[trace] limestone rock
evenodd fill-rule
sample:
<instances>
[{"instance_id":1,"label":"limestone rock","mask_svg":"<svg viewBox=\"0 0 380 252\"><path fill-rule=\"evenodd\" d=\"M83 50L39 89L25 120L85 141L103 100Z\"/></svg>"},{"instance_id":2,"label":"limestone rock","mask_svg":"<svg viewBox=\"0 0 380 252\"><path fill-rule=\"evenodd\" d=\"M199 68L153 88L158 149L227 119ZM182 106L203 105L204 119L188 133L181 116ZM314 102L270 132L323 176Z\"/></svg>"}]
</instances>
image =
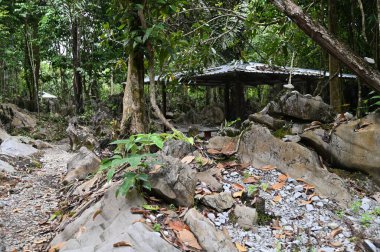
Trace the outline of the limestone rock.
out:
<instances>
[{"instance_id":1,"label":"limestone rock","mask_svg":"<svg viewBox=\"0 0 380 252\"><path fill-rule=\"evenodd\" d=\"M249 208L251 207L237 205L234 210L234 215L235 215L237 219L237 224L238 222L239 226L245 229L250 229L254 227L254 226L257 222L258 216L257 212L255 208Z\"/></svg>"},{"instance_id":2,"label":"limestone rock","mask_svg":"<svg viewBox=\"0 0 380 252\"><path fill-rule=\"evenodd\" d=\"M162 151L165 155L170 156L181 159L190 153L194 151L195 148L189 143L183 141L177 140L170 140L165 142L164 146Z\"/></svg>"},{"instance_id":3,"label":"limestone rock","mask_svg":"<svg viewBox=\"0 0 380 252\"><path fill-rule=\"evenodd\" d=\"M232 207L235 201L229 192L222 192L222 193L207 195L206 195L202 198L202 202L203 204L212 208L218 211L219 212L221 212L228 209Z\"/></svg>"},{"instance_id":4,"label":"limestone rock","mask_svg":"<svg viewBox=\"0 0 380 252\"><path fill-rule=\"evenodd\" d=\"M8 173L14 173L15 171L14 167L8 163L4 161L0 160L0 171L2 171Z\"/></svg>"},{"instance_id":5,"label":"limestone rock","mask_svg":"<svg viewBox=\"0 0 380 252\"><path fill-rule=\"evenodd\" d=\"M0 104L0 119L1 123L5 126L6 129L18 128L31 129L35 128L37 124L37 122L34 116L30 115L27 111L23 110L16 106L17 105L6 103L2 103L4 104Z\"/></svg>"},{"instance_id":6,"label":"limestone rock","mask_svg":"<svg viewBox=\"0 0 380 252\"><path fill-rule=\"evenodd\" d=\"M101 161L94 153L87 148L86 147L82 147L79 151L80 152L70 159L67 165L67 169L68 171L63 181L64 185L65 184L69 183L75 180L81 180L85 178L91 173L93 173L97 171L100 165Z\"/></svg>"},{"instance_id":7,"label":"limestone rock","mask_svg":"<svg viewBox=\"0 0 380 252\"><path fill-rule=\"evenodd\" d=\"M301 94L297 92L292 92L286 94L280 98L279 102L272 102L269 110L269 114L278 114L299 119L307 121L314 121L329 122L333 121L336 113L334 111L331 106L330 106L317 97L312 97Z\"/></svg>"},{"instance_id":8,"label":"limestone rock","mask_svg":"<svg viewBox=\"0 0 380 252\"><path fill-rule=\"evenodd\" d=\"M30 145L23 143L16 138L18 137L10 137L1 143L0 148L0 154L5 154L14 157L27 157L32 155L38 152L39 151Z\"/></svg>"},{"instance_id":9,"label":"limestone rock","mask_svg":"<svg viewBox=\"0 0 380 252\"><path fill-rule=\"evenodd\" d=\"M290 177L297 178L302 178L307 182L315 186L317 192L327 197L337 200L342 206L346 206L347 203L351 201L351 197L340 178L336 175L329 172L321 166L318 156L313 152L306 148L296 143L289 142L285 142L272 136L270 132L267 128L257 125L253 125L251 129L242 135L238 153L242 162L251 164L256 167L261 167L265 165L275 165L281 172L289 174Z\"/></svg>"},{"instance_id":10,"label":"limestone rock","mask_svg":"<svg viewBox=\"0 0 380 252\"><path fill-rule=\"evenodd\" d=\"M199 243L206 251L211 252L230 252L237 251L236 247L235 247L230 238L225 235L222 231L216 229L210 220L205 217L199 212L196 209L192 208L186 214L184 218L186 223L197 238Z\"/></svg>"},{"instance_id":11,"label":"limestone rock","mask_svg":"<svg viewBox=\"0 0 380 252\"><path fill-rule=\"evenodd\" d=\"M206 147L208 149L212 149L221 150L228 145L232 143L236 144L237 140L237 138L235 138L224 136L216 136L209 139L209 142Z\"/></svg>"},{"instance_id":12,"label":"limestone rock","mask_svg":"<svg viewBox=\"0 0 380 252\"><path fill-rule=\"evenodd\" d=\"M162 165L159 170L149 174L152 187L152 192L177 205L187 207L192 206L194 202L195 188L197 180L196 177L196 171L194 170L188 165L181 162L180 159L164 155L160 155L155 159L155 163Z\"/></svg>"},{"instance_id":13,"label":"limestone rock","mask_svg":"<svg viewBox=\"0 0 380 252\"><path fill-rule=\"evenodd\" d=\"M240 134L240 130L234 127L224 127L220 132L219 134L222 136L233 137L235 137L239 135Z\"/></svg>"},{"instance_id":14,"label":"limestone rock","mask_svg":"<svg viewBox=\"0 0 380 252\"><path fill-rule=\"evenodd\" d=\"M339 125L331 136L330 140L328 142L328 132L320 128L313 131L307 131L302 134L302 138L308 143L315 148L318 153L335 165L361 171L372 175L376 183L380 185L380 113L373 113L359 120L350 121Z\"/></svg>"},{"instance_id":15,"label":"limestone rock","mask_svg":"<svg viewBox=\"0 0 380 252\"><path fill-rule=\"evenodd\" d=\"M151 231L146 225L137 221L143 217L137 214L131 214L131 207L141 207L146 201L135 191L130 191L126 197L121 197L115 198L115 193L119 185L115 185L107 190L103 198L98 202L86 210L76 219L67 225L64 230L53 239L50 245L53 246L62 242L64 243L63 248L59 251L64 252L100 251L98 252L119 251L128 251L132 252L149 251L172 252L180 252L176 248L171 245L161 238L159 233ZM131 247L114 248L113 243L124 241L131 243ZM100 213L93 219L95 211Z\"/></svg>"},{"instance_id":16,"label":"limestone rock","mask_svg":"<svg viewBox=\"0 0 380 252\"><path fill-rule=\"evenodd\" d=\"M67 133L70 141L71 150L75 151L79 149L80 147L84 146L92 150L98 147L99 145L98 141L95 138L91 132L90 129L84 126L78 125L76 118L74 118L70 120L68 128L66 130Z\"/></svg>"},{"instance_id":17,"label":"limestone rock","mask_svg":"<svg viewBox=\"0 0 380 252\"><path fill-rule=\"evenodd\" d=\"M255 113L256 114L252 114L249 116L249 120L257 123L262 124L268 127L273 130L276 130L281 128L285 125L286 121L279 119L274 118L267 114Z\"/></svg>"},{"instance_id":18,"label":"limestone rock","mask_svg":"<svg viewBox=\"0 0 380 252\"><path fill-rule=\"evenodd\" d=\"M223 187L222 183L219 182L214 176L220 173L220 169L216 168L212 168L202 172L198 172L196 175L198 181L203 182L213 191L218 192L222 191Z\"/></svg>"},{"instance_id":19,"label":"limestone rock","mask_svg":"<svg viewBox=\"0 0 380 252\"><path fill-rule=\"evenodd\" d=\"M4 129L0 127L0 143L1 143L5 140L11 136L4 130Z\"/></svg>"}]
</instances>

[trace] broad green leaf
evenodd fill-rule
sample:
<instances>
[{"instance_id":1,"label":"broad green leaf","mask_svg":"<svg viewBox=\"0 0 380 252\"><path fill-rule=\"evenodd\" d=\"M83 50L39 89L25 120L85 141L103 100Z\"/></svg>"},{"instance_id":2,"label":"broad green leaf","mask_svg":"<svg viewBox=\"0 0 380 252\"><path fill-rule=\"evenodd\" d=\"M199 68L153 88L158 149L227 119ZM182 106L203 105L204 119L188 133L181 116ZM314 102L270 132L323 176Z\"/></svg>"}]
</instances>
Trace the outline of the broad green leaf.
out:
<instances>
[{"instance_id":1,"label":"broad green leaf","mask_svg":"<svg viewBox=\"0 0 380 252\"><path fill-rule=\"evenodd\" d=\"M145 210L153 211L157 211L161 208L157 205L153 205L145 204L142 206Z\"/></svg>"}]
</instances>

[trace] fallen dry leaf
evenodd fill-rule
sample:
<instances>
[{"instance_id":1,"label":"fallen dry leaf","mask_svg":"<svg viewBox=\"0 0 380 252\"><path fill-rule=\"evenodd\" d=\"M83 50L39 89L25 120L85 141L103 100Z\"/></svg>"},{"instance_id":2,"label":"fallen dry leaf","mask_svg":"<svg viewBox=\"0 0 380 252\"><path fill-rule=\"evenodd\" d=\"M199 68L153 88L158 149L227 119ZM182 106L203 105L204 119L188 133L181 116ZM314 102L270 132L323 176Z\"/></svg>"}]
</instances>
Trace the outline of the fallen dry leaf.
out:
<instances>
[{"instance_id":1,"label":"fallen dry leaf","mask_svg":"<svg viewBox=\"0 0 380 252\"><path fill-rule=\"evenodd\" d=\"M49 252L57 252L61 249L62 249L65 244L65 242L61 242L51 247L48 251Z\"/></svg>"},{"instance_id":2,"label":"fallen dry leaf","mask_svg":"<svg viewBox=\"0 0 380 252\"><path fill-rule=\"evenodd\" d=\"M306 200L301 200L300 204L299 205L301 206L309 204L313 203L312 202L312 200L304 201Z\"/></svg>"},{"instance_id":3,"label":"fallen dry leaf","mask_svg":"<svg viewBox=\"0 0 380 252\"><path fill-rule=\"evenodd\" d=\"M230 156L236 153L236 144L233 142L229 142L228 144L224 145L221 151L221 153L227 156Z\"/></svg>"},{"instance_id":4,"label":"fallen dry leaf","mask_svg":"<svg viewBox=\"0 0 380 252\"><path fill-rule=\"evenodd\" d=\"M341 247L342 245L342 243L338 241L334 242L330 242L330 245L334 247Z\"/></svg>"},{"instance_id":5,"label":"fallen dry leaf","mask_svg":"<svg viewBox=\"0 0 380 252\"><path fill-rule=\"evenodd\" d=\"M133 224L135 223L142 222L140 223L145 223L145 218L141 218L141 219L136 220L132 222Z\"/></svg>"},{"instance_id":6,"label":"fallen dry leaf","mask_svg":"<svg viewBox=\"0 0 380 252\"><path fill-rule=\"evenodd\" d=\"M186 157L182 158L181 162L186 164L190 164L195 158L195 156L194 156L188 155L190 156L184 156Z\"/></svg>"},{"instance_id":7,"label":"fallen dry leaf","mask_svg":"<svg viewBox=\"0 0 380 252\"><path fill-rule=\"evenodd\" d=\"M132 246L129 242L123 241L121 241L119 242L115 243L114 242L113 247L128 247Z\"/></svg>"},{"instance_id":8,"label":"fallen dry leaf","mask_svg":"<svg viewBox=\"0 0 380 252\"><path fill-rule=\"evenodd\" d=\"M318 196L317 195L316 193L312 193L312 194L308 196L307 200L311 200L314 196Z\"/></svg>"},{"instance_id":9,"label":"fallen dry leaf","mask_svg":"<svg viewBox=\"0 0 380 252\"><path fill-rule=\"evenodd\" d=\"M335 229L331 231L330 236L332 238L334 238L336 235L340 234L343 230L342 229L338 227L338 228Z\"/></svg>"},{"instance_id":10,"label":"fallen dry leaf","mask_svg":"<svg viewBox=\"0 0 380 252\"><path fill-rule=\"evenodd\" d=\"M189 246L196 249L202 250L202 248L199 244L197 240L191 231L185 229L178 232L178 239L187 246Z\"/></svg>"},{"instance_id":11,"label":"fallen dry leaf","mask_svg":"<svg viewBox=\"0 0 380 252\"><path fill-rule=\"evenodd\" d=\"M243 170L249 167L251 165L248 163L243 163L238 166L240 166L239 169Z\"/></svg>"},{"instance_id":12,"label":"fallen dry leaf","mask_svg":"<svg viewBox=\"0 0 380 252\"><path fill-rule=\"evenodd\" d=\"M296 181L300 182L307 183L304 179L300 178L297 178Z\"/></svg>"},{"instance_id":13,"label":"fallen dry leaf","mask_svg":"<svg viewBox=\"0 0 380 252\"><path fill-rule=\"evenodd\" d=\"M237 190L243 190L246 188L244 186L237 183L233 183L235 184L232 184L232 187Z\"/></svg>"},{"instance_id":14,"label":"fallen dry leaf","mask_svg":"<svg viewBox=\"0 0 380 252\"><path fill-rule=\"evenodd\" d=\"M284 174L280 174L282 175L279 175L278 180L278 182L284 182L288 179L288 175Z\"/></svg>"},{"instance_id":15,"label":"fallen dry leaf","mask_svg":"<svg viewBox=\"0 0 380 252\"><path fill-rule=\"evenodd\" d=\"M273 229L277 230L281 230L282 228L280 224L279 219L274 219L276 220L273 220L271 227Z\"/></svg>"},{"instance_id":16,"label":"fallen dry leaf","mask_svg":"<svg viewBox=\"0 0 380 252\"><path fill-rule=\"evenodd\" d=\"M268 171L278 168L276 166L270 165L266 165L260 168L260 169L264 171Z\"/></svg>"},{"instance_id":17,"label":"fallen dry leaf","mask_svg":"<svg viewBox=\"0 0 380 252\"><path fill-rule=\"evenodd\" d=\"M279 182L277 183L272 185L271 188L275 190L279 190L283 188L285 184L284 182Z\"/></svg>"},{"instance_id":18,"label":"fallen dry leaf","mask_svg":"<svg viewBox=\"0 0 380 252\"><path fill-rule=\"evenodd\" d=\"M138 208L134 208L134 207L130 209L131 213L134 214L146 214L150 212L147 210L142 209Z\"/></svg>"},{"instance_id":19,"label":"fallen dry leaf","mask_svg":"<svg viewBox=\"0 0 380 252\"><path fill-rule=\"evenodd\" d=\"M242 197L242 196L244 192L244 190L240 190L242 191L234 192L232 196L235 198L237 198Z\"/></svg>"},{"instance_id":20,"label":"fallen dry leaf","mask_svg":"<svg viewBox=\"0 0 380 252\"><path fill-rule=\"evenodd\" d=\"M148 173L152 174L155 174L159 172L162 166L157 164L155 165L154 165L153 169Z\"/></svg>"},{"instance_id":21,"label":"fallen dry leaf","mask_svg":"<svg viewBox=\"0 0 380 252\"><path fill-rule=\"evenodd\" d=\"M208 149L207 152L212 155L216 155L221 154L221 151L214 149Z\"/></svg>"},{"instance_id":22,"label":"fallen dry leaf","mask_svg":"<svg viewBox=\"0 0 380 252\"><path fill-rule=\"evenodd\" d=\"M101 211L100 209L96 211L93 216L93 222L97 216L102 213L102 209Z\"/></svg>"},{"instance_id":23,"label":"fallen dry leaf","mask_svg":"<svg viewBox=\"0 0 380 252\"><path fill-rule=\"evenodd\" d=\"M178 231L181 231L185 229L189 230L189 227L183 222L179 220L170 220L168 223L168 227L171 229Z\"/></svg>"},{"instance_id":24,"label":"fallen dry leaf","mask_svg":"<svg viewBox=\"0 0 380 252\"><path fill-rule=\"evenodd\" d=\"M247 184L251 184L256 183L258 182L255 177L251 176L249 177L248 177L244 179L243 178L243 183Z\"/></svg>"},{"instance_id":25,"label":"fallen dry leaf","mask_svg":"<svg viewBox=\"0 0 380 252\"><path fill-rule=\"evenodd\" d=\"M274 197L273 201L276 202L280 202L282 198L281 195L278 195Z\"/></svg>"},{"instance_id":26,"label":"fallen dry leaf","mask_svg":"<svg viewBox=\"0 0 380 252\"><path fill-rule=\"evenodd\" d=\"M239 252L247 252L248 251L246 247L245 246L240 244L241 243L236 242L235 245Z\"/></svg>"}]
</instances>

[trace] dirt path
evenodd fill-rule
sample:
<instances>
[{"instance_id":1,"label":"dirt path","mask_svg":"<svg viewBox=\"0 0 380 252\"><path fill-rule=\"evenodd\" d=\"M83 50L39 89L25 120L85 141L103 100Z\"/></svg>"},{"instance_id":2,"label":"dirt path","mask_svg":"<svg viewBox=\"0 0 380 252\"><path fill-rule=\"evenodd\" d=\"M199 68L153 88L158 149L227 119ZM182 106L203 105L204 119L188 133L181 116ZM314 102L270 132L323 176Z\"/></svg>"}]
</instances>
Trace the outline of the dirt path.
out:
<instances>
[{"instance_id":1,"label":"dirt path","mask_svg":"<svg viewBox=\"0 0 380 252\"><path fill-rule=\"evenodd\" d=\"M57 195L59 191L60 178L66 170L66 162L74 155L67 152L69 145L54 145L53 148L45 149L41 159L42 165L41 169L35 170L30 173L19 170L12 176L19 180L16 186L9 188L8 194L0 198L0 252L7 251L41 251L53 235L51 227L47 221L55 210L59 202L57 202ZM4 182L0 186L7 186Z\"/></svg>"}]
</instances>

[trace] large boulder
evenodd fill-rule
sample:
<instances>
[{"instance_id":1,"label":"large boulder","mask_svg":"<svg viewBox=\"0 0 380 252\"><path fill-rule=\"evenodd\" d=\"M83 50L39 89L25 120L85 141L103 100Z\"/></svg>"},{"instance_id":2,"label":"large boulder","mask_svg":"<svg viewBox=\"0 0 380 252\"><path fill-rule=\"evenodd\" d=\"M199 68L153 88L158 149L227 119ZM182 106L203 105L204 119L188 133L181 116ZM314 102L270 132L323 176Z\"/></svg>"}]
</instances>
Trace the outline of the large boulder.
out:
<instances>
[{"instance_id":1,"label":"large boulder","mask_svg":"<svg viewBox=\"0 0 380 252\"><path fill-rule=\"evenodd\" d=\"M21 109L15 105L14 104L4 103L5 104L0 104L0 119L1 123L5 126L5 128L9 130L15 128L19 129L22 128L27 129L31 129L35 128L37 123L35 117L31 115L27 114L27 112L26 111Z\"/></svg>"},{"instance_id":2,"label":"large boulder","mask_svg":"<svg viewBox=\"0 0 380 252\"><path fill-rule=\"evenodd\" d=\"M376 183L380 185L380 113L373 113L359 120L350 121L342 124L337 127L330 137L328 132L320 128L312 131L307 131L302 134L302 139L315 148L318 153L333 164L337 166L361 171L366 173L372 175Z\"/></svg>"},{"instance_id":3,"label":"large boulder","mask_svg":"<svg viewBox=\"0 0 380 252\"><path fill-rule=\"evenodd\" d=\"M230 238L225 235L221 230L217 230L212 222L195 209L191 208L186 214L184 218L186 223L194 234L198 240L199 244L206 250L204 251L213 252L229 252L238 251L232 242Z\"/></svg>"},{"instance_id":4,"label":"large boulder","mask_svg":"<svg viewBox=\"0 0 380 252\"><path fill-rule=\"evenodd\" d=\"M90 173L95 173L98 169L100 165L101 161L94 153L87 148L85 147L81 147L80 151L75 156L70 159L67 165L67 173L63 181L63 184L67 184L75 180L82 180L86 178Z\"/></svg>"},{"instance_id":5,"label":"large boulder","mask_svg":"<svg viewBox=\"0 0 380 252\"><path fill-rule=\"evenodd\" d=\"M1 143L5 140L11 136L0 126L0 143Z\"/></svg>"},{"instance_id":6,"label":"large boulder","mask_svg":"<svg viewBox=\"0 0 380 252\"><path fill-rule=\"evenodd\" d=\"M280 98L278 102L272 102L269 108L269 113L276 115L282 115L288 117L299 119L307 121L314 121L329 122L333 121L336 114L332 107L324 102L320 97L313 97L309 95L303 95L297 92L292 92L286 94Z\"/></svg>"},{"instance_id":7,"label":"large boulder","mask_svg":"<svg viewBox=\"0 0 380 252\"><path fill-rule=\"evenodd\" d=\"M158 195L166 200L179 206L183 206L188 207L192 206L194 203L195 188L197 180L196 175L196 171L186 164L182 163L180 159L168 156L162 155L158 155L154 162L157 169L153 168L150 174L150 179L152 187L152 192Z\"/></svg>"},{"instance_id":8,"label":"large boulder","mask_svg":"<svg viewBox=\"0 0 380 252\"><path fill-rule=\"evenodd\" d=\"M113 185L105 194L101 200L87 209L76 219L67 225L63 231L56 235L51 244L52 247L59 244L63 245L59 252L68 252L97 251L101 252L116 251L140 252L141 251L180 252L174 247L161 238L159 233L151 231L145 224L138 221L143 217L140 215L131 213L131 208L138 208L146 203L140 194L135 191L129 192L127 196L115 198L115 193L119 185ZM130 243L131 247L114 247L113 244L124 241ZM95 215L93 213L100 213Z\"/></svg>"},{"instance_id":9,"label":"large boulder","mask_svg":"<svg viewBox=\"0 0 380 252\"><path fill-rule=\"evenodd\" d=\"M257 125L253 125L250 130L243 134L239 146L238 153L243 163L250 163L256 167L261 167L265 165L275 165L281 172L285 173L294 178L301 178L308 183L314 185L317 192L327 197L332 198L339 202L342 206L346 206L351 200L350 195L338 176L329 172L321 166L318 156L314 152L299 144L291 142L285 142L273 136L267 128Z\"/></svg>"},{"instance_id":10,"label":"large boulder","mask_svg":"<svg viewBox=\"0 0 380 252\"><path fill-rule=\"evenodd\" d=\"M181 159L187 155L195 150L195 148L189 143L184 141L178 140L169 140L165 142L162 151L165 155L170 156Z\"/></svg>"},{"instance_id":11,"label":"large boulder","mask_svg":"<svg viewBox=\"0 0 380 252\"><path fill-rule=\"evenodd\" d=\"M249 119L250 121L265 125L266 126L273 130L276 130L281 128L286 125L286 121L279 119L274 118L267 114L257 113L249 115Z\"/></svg>"},{"instance_id":12,"label":"large boulder","mask_svg":"<svg viewBox=\"0 0 380 252\"><path fill-rule=\"evenodd\" d=\"M233 206L235 202L230 192L221 192L223 193L218 193L209 195L205 195L202 199L202 202L203 204L212 208L219 212L223 212L225 210L229 209Z\"/></svg>"},{"instance_id":13,"label":"large boulder","mask_svg":"<svg viewBox=\"0 0 380 252\"><path fill-rule=\"evenodd\" d=\"M8 155L14 157L29 157L38 152L38 150L28 144L26 144L22 142L16 137L8 137L1 143L0 148L0 154L3 154Z\"/></svg>"},{"instance_id":14,"label":"large boulder","mask_svg":"<svg viewBox=\"0 0 380 252\"><path fill-rule=\"evenodd\" d=\"M66 130L67 133L70 141L71 150L75 151L84 146L92 150L100 146L99 145L99 144L89 128L84 126L79 125L76 118L74 118L70 120L68 128Z\"/></svg>"}]
</instances>

